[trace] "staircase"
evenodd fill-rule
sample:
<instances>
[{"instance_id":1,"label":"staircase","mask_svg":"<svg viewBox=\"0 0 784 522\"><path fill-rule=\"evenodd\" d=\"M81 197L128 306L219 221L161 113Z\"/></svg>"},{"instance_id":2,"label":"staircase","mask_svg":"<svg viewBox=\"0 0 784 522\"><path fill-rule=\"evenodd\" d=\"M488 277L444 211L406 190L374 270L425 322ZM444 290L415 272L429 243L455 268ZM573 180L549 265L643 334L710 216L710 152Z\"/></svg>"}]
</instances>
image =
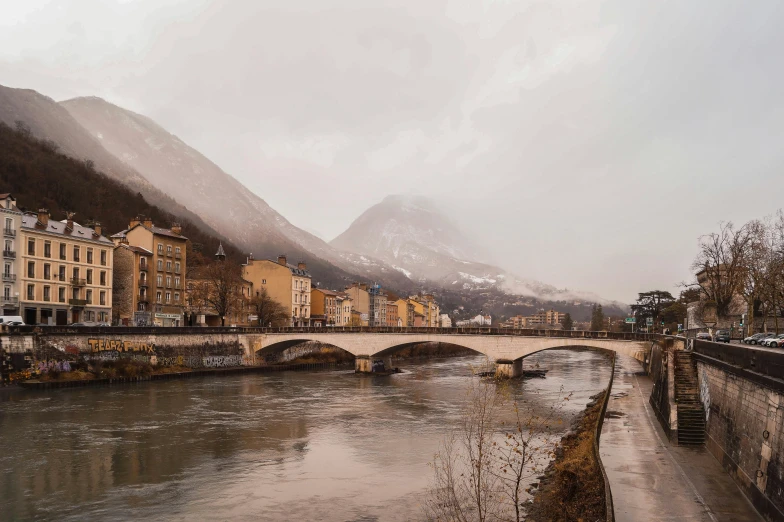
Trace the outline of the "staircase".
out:
<instances>
[{"instance_id":1,"label":"staircase","mask_svg":"<svg viewBox=\"0 0 784 522\"><path fill-rule=\"evenodd\" d=\"M677 404L678 430L678 445L702 445L705 441L705 412L701 400L696 368L690 351L679 350L675 352L675 400Z\"/></svg>"}]
</instances>

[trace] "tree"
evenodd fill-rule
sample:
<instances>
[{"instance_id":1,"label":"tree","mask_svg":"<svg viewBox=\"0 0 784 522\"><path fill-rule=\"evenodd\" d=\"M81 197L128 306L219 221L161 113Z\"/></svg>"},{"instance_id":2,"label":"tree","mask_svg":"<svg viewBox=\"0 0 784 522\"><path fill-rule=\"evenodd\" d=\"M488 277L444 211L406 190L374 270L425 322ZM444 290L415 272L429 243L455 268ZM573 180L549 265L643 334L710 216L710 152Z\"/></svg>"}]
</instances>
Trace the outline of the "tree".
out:
<instances>
[{"instance_id":1,"label":"tree","mask_svg":"<svg viewBox=\"0 0 784 522\"><path fill-rule=\"evenodd\" d=\"M641 322L649 317L653 319L654 324L658 324L661 316L664 310L675 302L675 298L668 291L656 290L638 293L638 298L636 303L631 305L632 312L637 321Z\"/></svg>"},{"instance_id":2,"label":"tree","mask_svg":"<svg viewBox=\"0 0 784 522\"><path fill-rule=\"evenodd\" d=\"M433 461L434 481L425 504L426 517L431 520L459 521L524 520L524 487L530 479L541 473L559 445L555 428L561 421L560 416L563 403L568 397L556 401L543 412L526 403L522 405L510 398L509 390L488 379L472 382L467 395L459 427L448 435Z\"/></svg>"},{"instance_id":3,"label":"tree","mask_svg":"<svg viewBox=\"0 0 784 522\"><path fill-rule=\"evenodd\" d=\"M591 325L590 327L591 331L601 331L605 329L604 325L605 321L603 310L601 304L594 304L592 310L592 314Z\"/></svg>"},{"instance_id":4,"label":"tree","mask_svg":"<svg viewBox=\"0 0 784 522\"><path fill-rule=\"evenodd\" d=\"M272 326L277 327L286 325L290 319L289 311L283 305L272 298L263 286L250 301L250 308L253 314L257 316L259 326Z\"/></svg>"},{"instance_id":5,"label":"tree","mask_svg":"<svg viewBox=\"0 0 784 522\"><path fill-rule=\"evenodd\" d=\"M573 329L573 321L571 316L570 313L566 313L563 318L562 323L563 330L570 331Z\"/></svg>"},{"instance_id":6,"label":"tree","mask_svg":"<svg viewBox=\"0 0 784 522\"><path fill-rule=\"evenodd\" d=\"M242 309L244 298L242 293L243 283L240 266L224 259L215 261L205 265L201 271L203 284L205 286L204 299L205 305L214 311L221 319L221 325L225 327L225 319L230 313Z\"/></svg>"}]
</instances>

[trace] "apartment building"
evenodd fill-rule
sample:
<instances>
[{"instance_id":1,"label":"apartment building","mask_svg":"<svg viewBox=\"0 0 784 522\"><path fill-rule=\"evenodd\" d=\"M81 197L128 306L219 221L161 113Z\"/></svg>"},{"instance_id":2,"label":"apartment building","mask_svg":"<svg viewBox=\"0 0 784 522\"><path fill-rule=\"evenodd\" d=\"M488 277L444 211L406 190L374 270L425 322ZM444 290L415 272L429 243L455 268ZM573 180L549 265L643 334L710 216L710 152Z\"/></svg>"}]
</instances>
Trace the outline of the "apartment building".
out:
<instances>
[{"instance_id":1,"label":"apartment building","mask_svg":"<svg viewBox=\"0 0 784 522\"><path fill-rule=\"evenodd\" d=\"M121 291L139 292L143 287L137 285L142 278L148 282L146 303L138 299L134 313L134 324L170 327L184 325L185 292L186 286L185 276L187 264L186 253L187 238L183 236L181 226L174 222L170 229L155 226L151 219L138 216L130 221L129 228L111 236L115 245L126 244L154 253L145 271L141 269L141 259L139 264L138 279L132 287Z\"/></svg>"},{"instance_id":2,"label":"apartment building","mask_svg":"<svg viewBox=\"0 0 784 522\"><path fill-rule=\"evenodd\" d=\"M2 265L2 294L0 294L1 315L21 315L19 311L20 295L20 281L18 280L20 261L18 250L19 232L21 228L23 214L16 206L16 200L10 193L0 194L0 215L2 216L3 236Z\"/></svg>"},{"instance_id":3,"label":"apartment building","mask_svg":"<svg viewBox=\"0 0 784 522\"><path fill-rule=\"evenodd\" d=\"M387 313L386 318L386 325L389 326L402 327L403 325L402 319L399 316L398 311L398 307L395 300L391 300L387 299L386 308Z\"/></svg>"},{"instance_id":4,"label":"apartment building","mask_svg":"<svg viewBox=\"0 0 784 522\"><path fill-rule=\"evenodd\" d=\"M511 317L501 324L501 328L510 328L519 329L543 327L555 327L560 326L566 314L551 309L549 310L540 310L536 313L529 316L524 316L520 315Z\"/></svg>"},{"instance_id":5,"label":"apartment building","mask_svg":"<svg viewBox=\"0 0 784 522\"><path fill-rule=\"evenodd\" d=\"M330 290L316 288L311 290L311 317L314 321L318 317L324 326L334 326L338 324L338 292Z\"/></svg>"},{"instance_id":6,"label":"apartment building","mask_svg":"<svg viewBox=\"0 0 784 522\"><path fill-rule=\"evenodd\" d=\"M300 262L295 266L288 264L286 255L280 255L277 261L269 260L256 260L250 257L242 268L242 278L252 284L255 289L266 288L270 297L283 305L286 309L291 311L291 326L310 326L311 318L311 277L305 262Z\"/></svg>"},{"instance_id":7,"label":"apartment building","mask_svg":"<svg viewBox=\"0 0 784 522\"><path fill-rule=\"evenodd\" d=\"M347 294L337 293L336 302L336 326L351 326L353 305L353 300Z\"/></svg>"},{"instance_id":8,"label":"apartment building","mask_svg":"<svg viewBox=\"0 0 784 522\"><path fill-rule=\"evenodd\" d=\"M408 299L399 298L395 302L397 309L398 316L403 327L414 327L414 304Z\"/></svg>"},{"instance_id":9,"label":"apartment building","mask_svg":"<svg viewBox=\"0 0 784 522\"><path fill-rule=\"evenodd\" d=\"M359 312L360 324L355 324L355 326L369 326L370 300L370 295L368 291L368 285L363 283L355 283L345 289L344 293L346 294L352 299L354 310Z\"/></svg>"},{"instance_id":10,"label":"apartment building","mask_svg":"<svg viewBox=\"0 0 784 522\"><path fill-rule=\"evenodd\" d=\"M155 289L150 283L150 269L154 262L153 252L141 247L129 245L123 236L114 250L113 290L114 289L112 314L114 323L126 326L151 326L150 305L155 302L150 298Z\"/></svg>"},{"instance_id":11,"label":"apartment building","mask_svg":"<svg viewBox=\"0 0 784 522\"><path fill-rule=\"evenodd\" d=\"M368 287L369 299L369 314L368 312L369 321L368 325L372 327L387 326L387 303L388 299L385 291L377 283Z\"/></svg>"},{"instance_id":12,"label":"apartment building","mask_svg":"<svg viewBox=\"0 0 784 522\"><path fill-rule=\"evenodd\" d=\"M452 323L451 319L448 314L441 314L439 319L440 327L445 328L450 328L452 327Z\"/></svg>"},{"instance_id":13,"label":"apartment building","mask_svg":"<svg viewBox=\"0 0 784 522\"><path fill-rule=\"evenodd\" d=\"M114 246L110 240L103 236L100 224L92 224L92 228L74 222L72 212L62 221L51 220L48 210L42 208L37 214L27 213L22 216L20 231L21 257L19 265L22 271L20 275L20 310L26 324L55 324L60 325L83 322L111 322Z\"/></svg>"}]
</instances>

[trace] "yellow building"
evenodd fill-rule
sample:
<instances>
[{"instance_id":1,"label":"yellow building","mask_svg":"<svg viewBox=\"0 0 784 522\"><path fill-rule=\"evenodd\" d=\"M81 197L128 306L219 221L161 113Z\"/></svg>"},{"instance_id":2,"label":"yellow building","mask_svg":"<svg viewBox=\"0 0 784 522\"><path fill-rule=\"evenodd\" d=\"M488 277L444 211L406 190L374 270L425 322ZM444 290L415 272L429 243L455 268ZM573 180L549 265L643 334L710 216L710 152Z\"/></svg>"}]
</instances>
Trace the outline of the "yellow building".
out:
<instances>
[{"instance_id":1,"label":"yellow building","mask_svg":"<svg viewBox=\"0 0 784 522\"><path fill-rule=\"evenodd\" d=\"M180 326L184 324L185 290L186 286L185 277L187 264L186 253L187 238L181 235L182 230L179 224L174 223L170 229L155 226L150 218L137 217L130 221L129 228L111 236L116 245L125 244L143 249L152 253L151 263L146 265L146 270L139 270L134 273L136 279L131 288L117 290L120 292L142 292L139 283L143 280L147 282L146 301L138 299L134 312L134 323L138 325L173 326ZM122 300L128 300L124 295Z\"/></svg>"},{"instance_id":2,"label":"yellow building","mask_svg":"<svg viewBox=\"0 0 784 522\"><path fill-rule=\"evenodd\" d=\"M42 209L36 214L30 213L23 215L20 230L22 250L20 263L21 271L21 290L20 311L26 324L65 324L87 322L107 323L111 321L113 256L114 246L110 240L103 236L100 224L94 224L92 228L73 222L73 214L69 213L65 221L52 221L47 210Z\"/></svg>"},{"instance_id":3,"label":"yellow building","mask_svg":"<svg viewBox=\"0 0 784 522\"><path fill-rule=\"evenodd\" d=\"M330 290L316 288L311 290L311 318L315 320L316 316L322 321L324 326L335 326L337 323L338 309L338 293L334 291Z\"/></svg>"},{"instance_id":4,"label":"yellow building","mask_svg":"<svg viewBox=\"0 0 784 522\"><path fill-rule=\"evenodd\" d=\"M346 294L338 293L336 300L336 307L337 311L336 318L336 326L349 326L351 323L351 317L353 309L353 300Z\"/></svg>"},{"instance_id":5,"label":"yellow building","mask_svg":"<svg viewBox=\"0 0 784 522\"><path fill-rule=\"evenodd\" d=\"M415 309L414 305L410 299L405 299L399 298L394 302L398 309L398 316L402 322L401 326L408 327L414 327L414 315Z\"/></svg>"},{"instance_id":6,"label":"yellow building","mask_svg":"<svg viewBox=\"0 0 784 522\"><path fill-rule=\"evenodd\" d=\"M359 312L360 322L359 326L368 326L370 317L370 296L367 284L361 283L354 283L345 289L344 293L348 295L353 300L353 306L355 311Z\"/></svg>"},{"instance_id":7,"label":"yellow building","mask_svg":"<svg viewBox=\"0 0 784 522\"><path fill-rule=\"evenodd\" d=\"M291 312L291 326L309 326L311 314L311 276L304 262L299 262L297 266L289 265L285 255L280 255L277 261L267 260L255 260L251 257L248 258L247 263L243 266L242 277L253 285L254 289L266 288L269 296Z\"/></svg>"}]
</instances>

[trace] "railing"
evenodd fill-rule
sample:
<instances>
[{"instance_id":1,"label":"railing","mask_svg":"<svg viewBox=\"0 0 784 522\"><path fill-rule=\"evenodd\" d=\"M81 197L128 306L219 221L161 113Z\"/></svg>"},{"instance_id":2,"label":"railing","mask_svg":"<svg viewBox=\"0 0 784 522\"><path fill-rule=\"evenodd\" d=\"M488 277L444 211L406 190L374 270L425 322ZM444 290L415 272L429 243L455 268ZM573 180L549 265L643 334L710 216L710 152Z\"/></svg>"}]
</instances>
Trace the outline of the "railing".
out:
<instances>
[{"instance_id":1,"label":"railing","mask_svg":"<svg viewBox=\"0 0 784 522\"><path fill-rule=\"evenodd\" d=\"M5 250L4 248L3 252L3 256L4 258L15 259L16 257L16 252L12 250Z\"/></svg>"},{"instance_id":2,"label":"railing","mask_svg":"<svg viewBox=\"0 0 784 522\"><path fill-rule=\"evenodd\" d=\"M4 273L3 273L2 277L2 281L5 282L15 282L16 280L16 274Z\"/></svg>"},{"instance_id":3,"label":"railing","mask_svg":"<svg viewBox=\"0 0 784 522\"><path fill-rule=\"evenodd\" d=\"M87 300L85 299L79 299L73 298L68 300L69 304L70 305L79 307L83 307L87 305Z\"/></svg>"},{"instance_id":4,"label":"railing","mask_svg":"<svg viewBox=\"0 0 784 522\"><path fill-rule=\"evenodd\" d=\"M86 284L86 279L76 278L71 278L71 285L79 287L87 285Z\"/></svg>"},{"instance_id":5,"label":"railing","mask_svg":"<svg viewBox=\"0 0 784 522\"><path fill-rule=\"evenodd\" d=\"M145 263L139 265L139 270L142 271L148 271L148 265Z\"/></svg>"},{"instance_id":6,"label":"railing","mask_svg":"<svg viewBox=\"0 0 784 522\"><path fill-rule=\"evenodd\" d=\"M3 232L6 237L15 237L16 235L16 230L11 228L4 228L4 230Z\"/></svg>"},{"instance_id":7,"label":"railing","mask_svg":"<svg viewBox=\"0 0 784 522\"><path fill-rule=\"evenodd\" d=\"M138 284L139 287L146 288L148 287L148 282L145 280L140 280Z\"/></svg>"},{"instance_id":8,"label":"railing","mask_svg":"<svg viewBox=\"0 0 784 522\"><path fill-rule=\"evenodd\" d=\"M174 258L179 260L180 258L181 260L181 253L175 253L174 256Z\"/></svg>"},{"instance_id":9,"label":"railing","mask_svg":"<svg viewBox=\"0 0 784 522\"><path fill-rule=\"evenodd\" d=\"M0 302L4 305L10 304L14 305L18 304L19 300L19 298L14 296L6 296L2 295L4 296L0 296Z\"/></svg>"}]
</instances>

